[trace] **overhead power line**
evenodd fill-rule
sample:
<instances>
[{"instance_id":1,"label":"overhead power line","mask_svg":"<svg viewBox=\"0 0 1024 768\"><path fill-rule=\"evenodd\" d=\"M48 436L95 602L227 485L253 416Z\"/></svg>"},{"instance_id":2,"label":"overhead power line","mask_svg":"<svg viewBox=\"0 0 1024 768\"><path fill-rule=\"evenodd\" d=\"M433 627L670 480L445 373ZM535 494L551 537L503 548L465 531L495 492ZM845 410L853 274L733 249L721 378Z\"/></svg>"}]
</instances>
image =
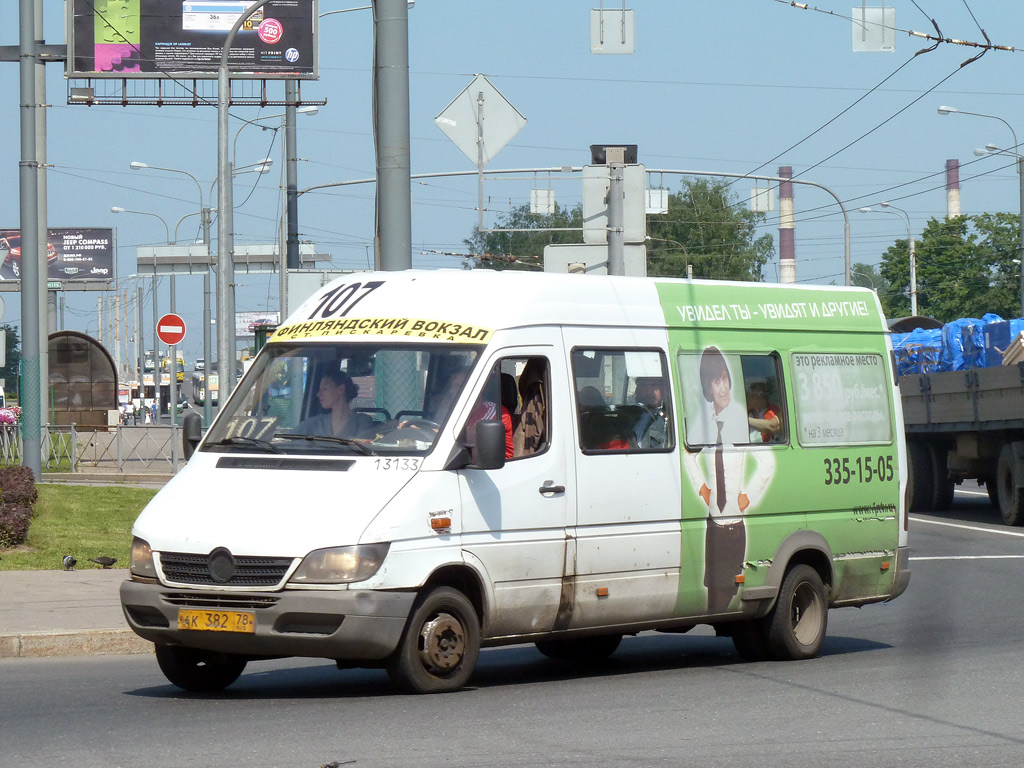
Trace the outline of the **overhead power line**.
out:
<instances>
[{"instance_id":1,"label":"overhead power line","mask_svg":"<svg viewBox=\"0 0 1024 768\"><path fill-rule=\"evenodd\" d=\"M1022 48L1006 45L999 45L991 43L986 33L979 27L985 39L984 43L947 37L942 33L934 19L929 17L929 20L932 24L937 35L896 27L885 27L911 36L927 40L937 44L944 44L956 45L981 49L983 53L988 50L992 50L1015 53L1020 52ZM831 10L823 9L793 0L775 0L773 1L802 10L815 12L847 20L851 22L864 23L851 16Z\"/></svg>"}]
</instances>

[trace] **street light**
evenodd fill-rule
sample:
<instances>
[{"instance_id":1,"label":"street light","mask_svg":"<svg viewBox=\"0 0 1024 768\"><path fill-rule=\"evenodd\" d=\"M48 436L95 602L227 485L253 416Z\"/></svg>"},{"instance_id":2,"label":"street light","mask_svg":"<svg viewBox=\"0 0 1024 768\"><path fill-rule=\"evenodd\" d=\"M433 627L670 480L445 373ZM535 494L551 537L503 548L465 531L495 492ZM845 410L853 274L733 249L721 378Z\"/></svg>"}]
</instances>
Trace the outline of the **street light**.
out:
<instances>
[{"instance_id":1,"label":"street light","mask_svg":"<svg viewBox=\"0 0 1024 768\"><path fill-rule=\"evenodd\" d=\"M1015 131L1009 122L1003 118L996 115L964 111L951 106L939 106L938 111L939 115L956 114L971 115L1000 121L1009 129L1013 138L1013 151L999 149L993 145L986 145L993 147L992 153L1013 155L1016 159L1016 163L1019 180L1019 226L1020 248L1020 288L1021 316L1024 317L1024 157L1016 151L1019 146Z\"/></svg>"},{"instance_id":2,"label":"street light","mask_svg":"<svg viewBox=\"0 0 1024 768\"><path fill-rule=\"evenodd\" d=\"M163 224L165 228L165 241L167 244L171 244L170 231L166 220L158 214L141 211L129 210L118 206L114 206L110 209L113 214L125 213L150 216L159 219Z\"/></svg>"},{"instance_id":3,"label":"street light","mask_svg":"<svg viewBox=\"0 0 1024 768\"><path fill-rule=\"evenodd\" d=\"M910 221L909 215L906 211L887 202L881 202L882 211L868 207L863 207L858 210L862 213L886 213L899 216L905 220L907 231L907 239L909 256L911 315L915 317L918 315L915 242L911 234ZM894 210L884 210L892 207Z\"/></svg>"}]
</instances>

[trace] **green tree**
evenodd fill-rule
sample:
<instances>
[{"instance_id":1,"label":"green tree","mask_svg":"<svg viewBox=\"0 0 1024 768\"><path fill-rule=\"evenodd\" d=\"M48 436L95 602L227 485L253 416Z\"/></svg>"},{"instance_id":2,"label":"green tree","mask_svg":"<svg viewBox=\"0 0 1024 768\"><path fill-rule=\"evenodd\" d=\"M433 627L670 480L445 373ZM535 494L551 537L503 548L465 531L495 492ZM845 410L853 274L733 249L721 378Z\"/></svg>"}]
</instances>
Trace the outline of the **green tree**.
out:
<instances>
[{"instance_id":1,"label":"green tree","mask_svg":"<svg viewBox=\"0 0 1024 768\"><path fill-rule=\"evenodd\" d=\"M991 271L991 281L988 299L984 311L998 314L1005 319L1020 317L1021 313L1020 219L1018 215L1006 213L980 214L972 218L978 237L978 245L981 260L989 266Z\"/></svg>"},{"instance_id":2,"label":"green tree","mask_svg":"<svg viewBox=\"0 0 1024 768\"><path fill-rule=\"evenodd\" d=\"M768 233L757 238L757 226L765 215L749 211L735 200L727 183L700 179L684 179L680 192L669 195L668 214L648 217L647 264L650 275L686 277L688 266L692 266L694 277L734 280L760 281L762 269L774 253L773 237ZM477 257L478 266L500 269L540 269L543 265L543 249L547 244L582 243L582 205L569 209L557 206L554 215L531 215L528 205L521 205L498 217L495 229L537 230L510 232L480 232L477 228L465 244ZM571 227L576 231L549 231Z\"/></svg>"},{"instance_id":3,"label":"green tree","mask_svg":"<svg viewBox=\"0 0 1024 768\"><path fill-rule=\"evenodd\" d=\"M21 355L20 337L17 328L9 324L2 324L0 330L5 331L6 345L6 364L0 368L0 377L5 385L6 395L10 398L17 385L20 367Z\"/></svg>"},{"instance_id":4,"label":"green tree","mask_svg":"<svg viewBox=\"0 0 1024 768\"><path fill-rule=\"evenodd\" d=\"M962 317L978 317L991 310L993 271L988 260L989 252L978 246L976 235L971 231L972 218L963 216L950 219L930 219L916 245L916 262L918 313L945 322ZM881 273L892 289L883 300L883 307L889 317L907 316L910 312L909 252L906 241L900 238L883 254Z\"/></svg>"},{"instance_id":5,"label":"green tree","mask_svg":"<svg viewBox=\"0 0 1024 768\"><path fill-rule=\"evenodd\" d=\"M475 226L472 237L463 241L474 255L478 266L495 269L534 270L543 269L543 250L547 244L582 243L582 204L570 209L556 205L555 213L542 215L531 213L529 204L524 204L498 216L494 229L533 230L537 231L493 232L482 232ZM574 228L579 231L550 231Z\"/></svg>"},{"instance_id":6,"label":"green tree","mask_svg":"<svg viewBox=\"0 0 1024 768\"><path fill-rule=\"evenodd\" d=\"M764 214L752 212L739 203L727 182L697 178L685 178L679 193L669 194L668 214L648 218L648 271L650 275L671 276L686 276L688 266L692 267L694 277L746 281L761 281L763 267L774 254L774 242L770 233L757 237L757 224L764 220Z\"/></svg>"}]
</instances>

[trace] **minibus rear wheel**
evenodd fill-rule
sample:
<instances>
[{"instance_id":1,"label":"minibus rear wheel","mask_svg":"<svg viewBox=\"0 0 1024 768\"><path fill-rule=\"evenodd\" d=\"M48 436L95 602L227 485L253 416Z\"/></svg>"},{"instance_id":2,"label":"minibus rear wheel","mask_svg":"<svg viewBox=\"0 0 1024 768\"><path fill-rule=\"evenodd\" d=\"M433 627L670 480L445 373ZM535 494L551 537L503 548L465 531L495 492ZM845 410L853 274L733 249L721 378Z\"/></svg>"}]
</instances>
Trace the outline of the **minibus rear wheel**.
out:
<instances>
[{"instance_id":1,"label":"minibus rear wheel","mask_svg":"<svg viewBox=\"0 0 1024 768\"><path fill-rule=\"evenodd\" d=\"M777 660L795 660L812 658L819 652L826 634L828 606L825 587L819 574L813 567L799 563L790 569L783 580L775 605L767 618L767 644L770 657Z\"/></svg>"},{"instance_id":2,"label":"minibus rear wheel","mask_svg":"<svg viewBox=\"0 0 1024 768\"><path fill-rule=\"evenodd\" d=\"M185 690L199 692L209 692L222 690L237 680L246 667L246 659L230 654L184 647L158 644L155 648L155 653L159 667L169 682Z\"/></svg>"},{"instance_id":3,"label":"minibus rear wheel","mask_svg":"<svg viewBox=\"0 0 1024 768\"><path fill-rule=\"evenodd\" d=\"M475 667L480 647L480 620L473 605L460 591L447 587L436 587L421 594L415 605L399 646L387 664L387 671L392 681L398 688L411 693L436 693L456 691L467 683Z\"/></svg>"}]
</instances>

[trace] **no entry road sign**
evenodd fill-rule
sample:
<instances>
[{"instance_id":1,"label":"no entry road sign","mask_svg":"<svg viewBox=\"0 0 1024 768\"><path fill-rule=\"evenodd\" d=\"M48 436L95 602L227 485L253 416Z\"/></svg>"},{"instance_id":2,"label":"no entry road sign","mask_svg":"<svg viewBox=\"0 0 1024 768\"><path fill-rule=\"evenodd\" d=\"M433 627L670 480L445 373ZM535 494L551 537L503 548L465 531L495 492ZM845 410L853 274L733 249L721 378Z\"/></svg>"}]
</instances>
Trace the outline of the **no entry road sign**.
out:
<instances>
[{"instance_id":1,"label":"no entry road sign","mask_svg":"<svg viewBox=\"0 0 1024 768\"><path fill-rule=\"evenodd\" d=\"M162 343L169 345L175 345L181 343L185 337L186 329L185 323L183 319L179 314L169 313L162 316L157 323L157 336Z\"/></svg>"}]
</instances>

